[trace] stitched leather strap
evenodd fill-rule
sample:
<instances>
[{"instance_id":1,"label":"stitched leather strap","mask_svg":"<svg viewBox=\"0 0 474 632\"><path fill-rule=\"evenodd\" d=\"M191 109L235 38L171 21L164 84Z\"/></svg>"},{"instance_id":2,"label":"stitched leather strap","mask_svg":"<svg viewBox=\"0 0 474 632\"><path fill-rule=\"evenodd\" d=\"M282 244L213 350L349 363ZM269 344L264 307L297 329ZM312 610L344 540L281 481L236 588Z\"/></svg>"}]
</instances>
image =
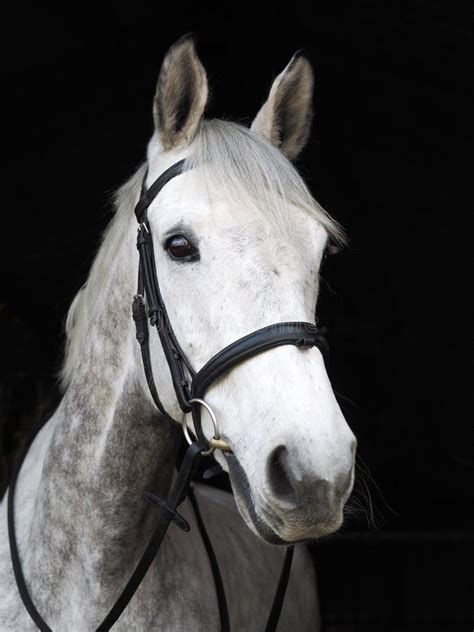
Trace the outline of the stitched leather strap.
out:
<instances>
[{"instance_id":1,"label":"stitched leather strap","mask_svg":"<svg viewBox=\"0 0 474 632\"><path fill-rule=\"evenodd\" d=\"M189 412L191 408L188 402L191 397L187 373L192 378L195 372L178 342L171 325L161 293L157 276L153 247L153 243L147 219L141 226L137 238L137 246L140 256L140 272L143 279L144 291L147 303L148 317L151 325L156 327L170 372L175 392L180 406L183 411ZM144 345L148 345L147 339Z\"/></svg>"},{"instance_id":2,"label":"stitched leather strap","mask_svg":"<svg viewBox=\"0 0 474 632\"><path fill-rule=\"evenodd\" d=\"M158 177L147 190L146 185L146 173L143 180L140 198L135 208L135 214L139 223L139 229L137 237L137 247L139 254L139 275L137 295L143 295L146 299L148 317L151 325L156 327L169 369L179 405L184 412L188 412L192 409L188 402L191 397L190 386L188 378L192 379L195 373L190 363L178 342L169 319L164 301L161 294L154 255L152 234L147 215L149 206L167 183L172 179L182 173L185 160L181 160L170 167ZM153 398L159 400L154 383L149 351L148 337L145 337L141 345L146 378ZM159 410L169 417L162 405ZM136 322L137 329L137 337L142 334ZM201 436L201 442L205 437Z\"/></svg>"},{"instance_id":3,"label":"stitched leather strap","mask_svg":"<svg viewBox=\"0 0 474 632\"><path fill-rule=\"evenodd\" d=\"M148 168L146 171L142 183L140 198L135 208L135 213L138 223L142 223L145 219L148 208L165 185L172 179L183 172L183 170L185 159L184 159L173 164L156 179L148 189L146 187L146 179L148 172Z\"/></svg>"},{"instance_id":4,"label":"stitched leather strap","mask_svg":"<svg viewBox=\"0 0 474 632\"><path fill-rule=\"evenodd\" d=\"M159 397L154 380L151 360L148 339L149 339L148 320L142 295L137 294L134 299L132 306L132 314L136 329L136 338L140 345L142 361L143 366L148 386L154 402L162 416L166 418L171 419L164 407Z\"/></svg>"},{"instance_id":5,"label":"stitched leather strap","mask_svg":"<svg viewBox=\"0 0 474 632\"><path fill-rule=\"evenodd\" d=\"M307 349L315 346L319 348L324 358L328 357L328 344L322 331L318 330L314 324L303 322L283 322L268 326L253 332L235 341L213 356L198 372L193 378L191 387L192 397L203 399L206 391L211 384L238 364L256 355L279 346L291 344L301 349ZM202 429L200 406L193 406L192 413L195 431L200 441L205 442L205 438Z\"/></svg>"},{"instance_id":6,"label":"stitched leather strap","mask_svg":"<svg viewBox=\"0 0 474 632\"><path fill-rule=\"evenodd\" d=\"M297 322L283 322L264 327L245 336L232 343L216 354L201 368L193 379L192 388L193 397L202 398L207 388L223 374L227 372L236 365L262 352L279 346L291 344L301 349L306 349L315 346L319 348L324 358L328 356L328 345L324 336L312 323Z\"/></svg>"}]
</instances>

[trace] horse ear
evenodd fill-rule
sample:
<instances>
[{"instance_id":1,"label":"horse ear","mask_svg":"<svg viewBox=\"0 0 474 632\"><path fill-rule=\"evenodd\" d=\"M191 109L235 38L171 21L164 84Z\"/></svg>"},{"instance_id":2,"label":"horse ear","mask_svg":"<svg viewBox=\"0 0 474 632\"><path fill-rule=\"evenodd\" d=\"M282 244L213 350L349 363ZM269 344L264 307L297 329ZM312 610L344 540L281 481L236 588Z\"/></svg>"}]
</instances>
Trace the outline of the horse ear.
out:
<instances>
[{"instance_id":1,"label":"horse ear","mask_svg":"<svg viewBox=\"0 0 474 632\"><path fill-rule=\"evenodd\" d=\"M192 141L204 112L208 95L208 87L206 73L196 53L193 34L180 38L169 50L162 64L158 80L153 107L155 127L165 151L180 146L188 144Z\"/></svg>"},{"instance_id":2,"label":"horse ear","mask_svg":"<svg viewBox=\"0 0 474 632\"><path fill-rule=\"evenodd\" d=\"M314 80L313 70L309 61L299 53L296 53L283 71L274 81L267 100L261 108L252 124L251 129L263 135L282 151L290 159L294 159L300 152L306 144L310 131L313 112L312 104Z\"/></svg>"}]
</instances>

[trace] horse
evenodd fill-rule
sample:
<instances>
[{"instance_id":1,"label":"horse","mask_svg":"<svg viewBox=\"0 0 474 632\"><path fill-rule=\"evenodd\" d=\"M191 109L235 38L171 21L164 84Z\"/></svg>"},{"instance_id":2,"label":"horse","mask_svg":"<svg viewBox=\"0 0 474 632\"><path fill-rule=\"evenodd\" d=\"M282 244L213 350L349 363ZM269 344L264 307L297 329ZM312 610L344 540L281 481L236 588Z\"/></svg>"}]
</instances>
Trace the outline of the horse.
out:
<instances>
[{"instance_id":1,"label":"horse","mask_svg":"<svg viewBox=\"0 0 474 632\"><path fill-rule=\"evenodd\" d=\"M173 482L182 439L180 410L165 353L157 335L149 338L154 379L165 414L158 409L149 389L135 337L129 302L134 293L138 270L134 208L140 197L143 179L148 187L175 162L184 160L183 172L168 182L147 210L154 238L153 252L160 286L177 339L192 364L198 368L223 347L254 330L286 320L314 321L321 261L328 245L345 239L341 228L316 202L292 163L308 140L312 116L313 72L309 60L297 53L272 84L268 97L249 128L231 121L203 118L208 96L208 79L189 35L172 45L162 63L153 104L154 132L147 149L147 161L116 193L115 214L105 233L86 282L73 301L66 320L66 350L61 376L63 391L60 404L32 441L16 481L14 518L19 557L31 599L51 630L95 631L134 569L152 532L157 513L143 498L151 488L165 495ZM319 610L314 567L305 543L336 531L343 522L343 509L353 487L356 440L336 401L320 350L285 345L260 353L223 375L210 386L206 398L218 418L221 437L234 453L233 466L222 449L216 449L213 457L230 478L233 494L196 482L193 490L220 564L232 631L263 631L285 547L295 544L295 559L277 630L319 630ZM208 631L220 629L217 597L210 563L197 523L198 517L187 498L180 509L192 528L188 534L172 526L135 595L114 626L116 631ZM7 533L7 495L2 502L0 516L0 632L27 632L37 628L24 607L15 581ZM203 414L202 431L207 438L214 436L210 417Z\"/></svg>"}]
</instances>

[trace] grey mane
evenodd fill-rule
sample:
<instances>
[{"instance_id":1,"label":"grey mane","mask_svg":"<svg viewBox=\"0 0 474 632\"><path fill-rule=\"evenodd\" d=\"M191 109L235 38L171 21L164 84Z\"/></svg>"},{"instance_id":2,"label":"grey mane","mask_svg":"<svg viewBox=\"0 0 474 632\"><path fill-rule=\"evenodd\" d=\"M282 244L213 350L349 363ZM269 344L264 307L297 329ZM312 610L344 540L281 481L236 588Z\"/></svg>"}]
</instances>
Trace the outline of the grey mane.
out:
<instances>
[{"instance_id":1,"label":"grey mane","mask_svg":"<svg viewBox=\"0 0 474 632\"><path fill-rule=\"evenodd\" d=\"M200 168L200 176L210 189L223 191L240 204L246 204L251 208L256 208L262 212L272 214L272 220L277 221L288 214L288 205L293 205L305 211L319 221L326 229L330 238L334 241L340 243L344 242L344 234L342 229L315 200L293 164L286 158L284 154L262 136L241 125L232 122L214 119L202 121L197 136L191 147L191 152L184 166L190 168Z\"/></svg>"}]
</instances>

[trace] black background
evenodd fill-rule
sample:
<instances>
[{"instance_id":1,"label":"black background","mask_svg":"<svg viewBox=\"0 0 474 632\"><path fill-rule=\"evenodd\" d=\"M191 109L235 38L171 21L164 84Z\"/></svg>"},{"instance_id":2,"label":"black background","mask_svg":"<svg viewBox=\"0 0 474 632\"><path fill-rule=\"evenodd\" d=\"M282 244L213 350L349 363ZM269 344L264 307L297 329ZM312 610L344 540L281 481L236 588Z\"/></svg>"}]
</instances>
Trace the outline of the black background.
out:
<instances>
[{"instance_id":1,"label":"black background","mask_svg":"<svg viewBox=\"0 0 474 632\"><path fill-rule=\"evenodd\" d=\"M314 545L326 630L472 630L472 529L474 525L473 445L467 348L471 338L467 310L471 292L466 272L473 238L469 227L472 211L470 148L472 144L472 16L468 5L422 1L399 5L372 1L348 4L296 2L282 8L185 6L141 1L66 5L60 11L23 4L4 13L3 58L3 168L0 314L2 475L5 484L12 458L39 409L49 408L57 395L54 378L61 358L62 325L69 303L85 279L101 233L110 218L110 194L142 160L152 128L151 101L161 60L168 46L182 34L193 31L213 89L208 115L249 122L265 98L272 80L296 50L303 49L314 64L316 76L315 119L312 140L298 163L316 198L345 226L350 238L349 248L325 262L319 316L329 327L332 348L330 374L348 420L359 440L360 465L355 500L356 510L341 533Z\"/></svg>"}]
</instances>

